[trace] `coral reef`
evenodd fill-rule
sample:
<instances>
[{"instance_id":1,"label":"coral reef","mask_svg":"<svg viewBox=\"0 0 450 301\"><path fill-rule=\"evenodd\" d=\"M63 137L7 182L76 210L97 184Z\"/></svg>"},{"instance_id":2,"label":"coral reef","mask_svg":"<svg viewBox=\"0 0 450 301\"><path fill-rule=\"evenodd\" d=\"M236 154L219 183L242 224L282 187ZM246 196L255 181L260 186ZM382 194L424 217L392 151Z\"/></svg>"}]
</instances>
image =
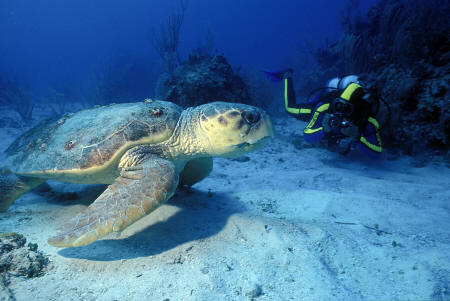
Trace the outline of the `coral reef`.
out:
<instances>
[{"instance_id":1,"label":"coral reef","mask_svg":"<svg viewBox=\"0 0 450 301\"><path fill-rule=\"evenodd\" d=\"M399 148L408 154L417 154L431 150L447 153L450 145L450 29L450 5L448 1L390 0L382 0L370 10L366 19L357 14L350 15L351 10L344 11L342 19L345 32L338 42L317 50L315 54L319 67L299 88L307 95L307 87L321 86L328 78L350 74L359 74L370 93L387 101L392 109L389 124L383 129L382 134L386 145ZM387 119L386 110L381 110L380 120ZM357 6L357 1L352 0L353 7Z\"/></svg>"},{"instance_id":2,"label":"coral reef","mask_svg":"<svg viewBox=\"0 0 450 301\"><path fill-rule=\"evenodd\" d=\"M3 301L14 301L16 300L12 291L8 288L7 283L7 281L4 276L0 274L0 300Z\"/></svg>"},{"instance_id":3,"label":"coral reef","mask_svg":"<svg viewBox=\"0 0 450 301\"><path fill-rule=\"evenodd\" d=\"M194 53L189 56L189 60L185 62L174 71L173 75L166 75L160 78L157 87L156 96L162 99L174 102L182 106L192 106L218 100L223 101L246 103L250 103L250 95L246 84L238 72L235 72L222 54L217 54L213 56L205 55L198 55Z\"/></svg>"}]
</instances>

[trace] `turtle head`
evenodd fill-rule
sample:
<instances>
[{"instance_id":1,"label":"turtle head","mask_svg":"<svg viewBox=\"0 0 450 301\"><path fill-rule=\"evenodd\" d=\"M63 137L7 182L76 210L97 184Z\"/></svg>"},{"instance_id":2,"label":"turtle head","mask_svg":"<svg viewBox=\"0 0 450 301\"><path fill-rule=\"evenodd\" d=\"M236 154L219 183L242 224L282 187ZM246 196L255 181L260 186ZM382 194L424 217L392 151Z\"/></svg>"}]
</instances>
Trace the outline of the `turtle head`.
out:
<instances>
[{"instance_id":1,"label":"turtle head","mask_svg":"<svg viewBox=\"0 0 450 301\"><path fill-rule=\"evenodd\" d=\"M262 145L270 138L273 137L273 128L269 117L263 110L256 107L237 103L213 102L196 107L194 110L198 119L197 132L197 140L206 151L209 154L213 156L230 157L238 156L253 150Z\"/></svg>"}]
</instances>

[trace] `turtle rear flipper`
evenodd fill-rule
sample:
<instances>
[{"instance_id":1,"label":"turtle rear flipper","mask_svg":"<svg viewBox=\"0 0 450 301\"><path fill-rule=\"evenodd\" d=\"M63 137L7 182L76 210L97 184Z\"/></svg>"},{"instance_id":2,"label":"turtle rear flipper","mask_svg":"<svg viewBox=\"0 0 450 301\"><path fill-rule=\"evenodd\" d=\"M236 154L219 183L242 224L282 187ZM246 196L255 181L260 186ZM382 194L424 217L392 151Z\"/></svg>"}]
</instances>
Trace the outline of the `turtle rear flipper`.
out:
<instances>
[{"instance_id":1,"label":"turtle rear flipper","mask_svg":"<svg viewBox=\"0 0 450 301\"><path fill-rule=\"evenodd\" d=\"M88 245L107 234L114 231L120 231L150 212L167 200L172 196L178 184L178 175L172 162L156 157L151 157L138 165L123 169L120 176L87 208L68 223L58 235L48 240L49 244L58 247L74 247Z\"/></svg>"},{"instance_id":2,"label":"turtle rear flipper","mask_svg":"<svg viewBox=\"0 0 450 301\"><path fill-rule=\"evenodd\" d=\"M43 179L27 177L22 177L17 175L13 173L7 168L2 168L0 171L0 212L6 212L10 205L18 198L23 194L27 192L45 182L45 180Z\"/></svg>"}]
</instances>

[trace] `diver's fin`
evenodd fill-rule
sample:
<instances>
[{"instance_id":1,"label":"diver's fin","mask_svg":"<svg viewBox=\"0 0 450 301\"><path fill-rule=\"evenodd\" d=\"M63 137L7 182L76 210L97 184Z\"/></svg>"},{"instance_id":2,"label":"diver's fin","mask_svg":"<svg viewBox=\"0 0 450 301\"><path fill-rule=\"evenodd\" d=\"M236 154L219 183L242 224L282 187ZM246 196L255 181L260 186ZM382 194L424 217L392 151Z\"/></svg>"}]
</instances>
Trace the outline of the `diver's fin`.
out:
<instances>
[{"instance_id":1,"label":"diver's fin","mask_svg":"<svg viewBox=\"0 0 450 301\"><path fill-rule=\"evenodd\" d=\"M178 175L172 162L159 158L150 158L137 165L122 169L121 174L92 204L65 225L60 233L48 240L50 245L58 247L74 247L87 245L99 239L108 233L121 231L134 222L151 212L172 196L178 184Z\"/></svg>"},{"instance_id":2,"label":"diver's fin","mask_svg":"<svg viewBox=\"0 0 450 301\"><path fill-rule=\"evenodd\" d=\"M0 212L6 212L10 205L18 198L23 194L45 182L44 179L24 177L19 176L13 173L7 168L2 168L0 171Z\"/></svg>"},{"instance_id":3,"label":"diver's fin","mask_svg":"<svg viewBox=\"0 0 450 301\"><path fill-rule=\"evenodd\" d=\"M286 68L288 69L276 70L262 70L271 81L277 82L282 80L284 75L288 72L293 73L293 69L291 68Z\"/></svg>"}]
</instances>

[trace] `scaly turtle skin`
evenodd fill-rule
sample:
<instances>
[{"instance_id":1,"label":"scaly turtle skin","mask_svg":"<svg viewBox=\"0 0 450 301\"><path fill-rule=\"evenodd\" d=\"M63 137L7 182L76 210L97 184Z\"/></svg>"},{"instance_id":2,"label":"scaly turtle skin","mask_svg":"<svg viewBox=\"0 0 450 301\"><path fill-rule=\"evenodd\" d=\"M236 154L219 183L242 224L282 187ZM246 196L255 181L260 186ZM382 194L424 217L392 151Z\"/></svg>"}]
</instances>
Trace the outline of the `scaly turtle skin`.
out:
<instances>
[{"instance_id":1,"label":"scaly turtle skin","mask_svg":"<svg viewBox=\"0 0 450 301\"><path fill-rule=\"evenodd\" d=\"M50 179L65 182L92 184L97 183L110 184L106 190L89 206L66 225L60 233L49 240L50 244L58 247L81 246L89 244L113 231L120 231L150 212L171 197L178 185L192 185L206 177L212 169L212 156L227 157L237 156L257 148L274 135L270 119L264 111L256 107L235 103L215 102L184 110L171 102L146 100L138 103L116 104L81 111L52 122L45 122L30 130L17 139L6 151L6 166L0 173L0 211L4 211L21 195Z\"/></svg>"}]
</instances>

